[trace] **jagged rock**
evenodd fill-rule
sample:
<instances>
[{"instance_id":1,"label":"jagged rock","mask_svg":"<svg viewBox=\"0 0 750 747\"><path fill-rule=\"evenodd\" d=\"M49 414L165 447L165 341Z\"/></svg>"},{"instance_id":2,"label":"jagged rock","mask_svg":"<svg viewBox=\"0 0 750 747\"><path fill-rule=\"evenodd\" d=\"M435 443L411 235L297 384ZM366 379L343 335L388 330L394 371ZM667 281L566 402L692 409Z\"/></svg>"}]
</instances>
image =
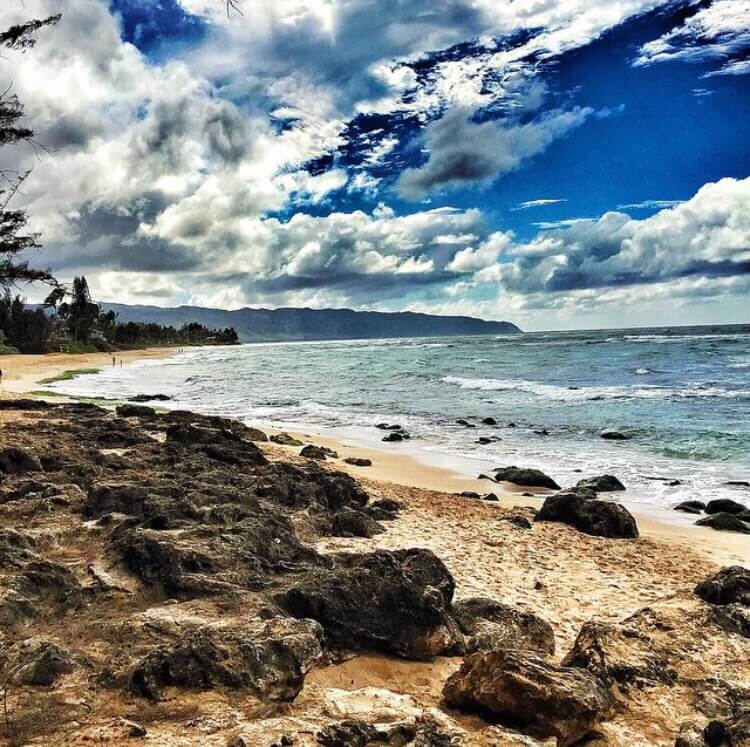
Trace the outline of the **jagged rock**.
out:
<instances>
[{"instance_id":1,"label":"jagged rock","mask_svg":"<svg viewBox=\"0 0 750 747\"><path fill-rule=\"evenodd\" d=\"M128 737L135 738L143 738L147 736L147 730L141 725L131 720L125 719L120 719L120 724L124 729Z\"/></svg>"},{"instance_id":2,"label":"jagged rock","mask_svg":"<svg viewBox=\"0 0 750 747\"><path fill-rule=\"evenodd\" d=\"M713 620L719 627L728 632L737 634L750 639L750 607L739 604L728 604L730 605L713 606L712 609Z\"/></svg>"},{"instance_id":3,"label":"jagged rock","mask_svg":"<svg viewBox=\"0 0 750 747\"><path fill-rule=\"evenodd\" d=\"M607 492L624 491L625 487L617 477L607 474L599 476L581 480L576 484L576 488L588 488L596 492Z\"/></svg>"},{"instance_id":4,"label":"jagged rock","mask_svg":"<svg viewBox=\"0 0 750 747\"><path fill-rule=\"evenodd\" d=\"M24 449L14 447L0 448L0 473L13 474L20 474L28 472L42 472L43 468L41 462L35 455Z\"/></svg>"},{"instance_id":5,"label":"jagged rock","mask_svg":"<svg viewBox=\"0 0 750 747\"><path fill-rule=\"evenodd\" d=\"M750 527L736 515L728 513L716 513L698 520L694 523L698 526L708 527L715 530L722 531L729 531L747 534L750 534Z\"/></svg>"},{"instance_id":6,"label":"jagged rock","mask_svg":"<svg viewBox=\"0 0 750 747\"><path fill-rule=\"evenodd\" d=\"M556 666L531 653L508 650L475 653L467 656L460 670L449 678L442 692L447 704L468 710L490 711L500 721L534 737L541 738L556 737L560 747L572 745L592 730L609 712L612 706L611 696L605 687L596 677L581 669Z\"/></svg>"},{"instance_id":7,"label":"jagged rock","mask_svg":"<svg viewBox=\"0 0 750 747\"><path fill-rule=\"evenodd\" d=\"M287 591L276 595L276 601L294 617L315 619L321 623L331 644L344 649L372 648L393 653L406 658L425 659L455 650L460 640L460 634L448 613L456 584L445 566L430 550L415 549L391 552L382 550L370 554L337 556L335 566L330 569L316 569L296 583Z\"/></svg>"},{"instance_id":8,"label":"jagged rock","mask_svg":"<svg viewBox=\"0 0 750 747\"><path fill-rule=\"evenodd\" d=\"M16 685L33 686L51 686L61 675L73 672L75 665L75 659L71 653L49 641L36 638L31 638L20 642L3 652L2 659L3 680Z\"/></svg>"},{"instance_id":9,"label":"jagged rock","mask_svg":"<svg viewBox=\"0 0 750 747\"><path fill-rule=\"evenodd\" d=\"M523 486L549 488L559 490L560 486L551 478L540 470L528 468L519 468L513 466L505 468L495 468L495 480L509 482L514 484Z\"/></svg>"},{"instance_id":10,"label":"jagged rock","mask_svg":"<svg viewBox=\"0 0 750 747\"><path fill-rule=\"evenodd\" d=\"M706 514L717 514L721 513L734 514L740 514L748 510L746 506L738 502L731 499L714 499L716 500L709 501L705 508Z\"/></svg>"},{"instance_id":11,"label":"jagged rock","mask_svg":"<svg viewBox=\"0 0 750 747\"><path fill-rule=\"evenodd\" d=\"M697 691L696 708L709 719L709 724L714 723L713 732L717 737L724 734L724 742L735 747L746 747L750 742L750 689L719 679L716 675L700 682L701 687ZM704 739L710 735L704 727Z\"/></svg>"},{"instance_id":12,"label":"jagged rock","mask_svg":"<svg viewBox=\"0 0 750 747\"><path fill-rule=\"evenodd\" d=\"M125 404L117 407L116 410L118 416L125 418L135 417L138 418L152 418L156 416L156 411L151 407L135 404Z\"/></svg>"},{"instance_id":13,"label":"jagged rock","mask_svg":"<svg viewBox=\"0 0 750 747\"><path fill-rule=\"evenodd\" d=\"M312 462L303 468L284 463L273 463L258 472L258 482L255 488L256 495L267 501L289 508L300 509L316 506L323 506L327 511L334 512L344 508L362 508L368 503L368 495L351 475L343 472L333 472L322 469Z\"/></svg>"},{"instance_id":14,"label":"jagged rock","mask_svg":"<svg viewBox=\"0 0 750 747\"><path fill-rule=\"evenodd\" d=\"M79 605L82 598L82 589L75 576L67 568L45 560L33 560L19 573L12 578L8 588L0 598L0 625L10 627L17 625L32 617L44 614L55 615Z\"/></svg>"},{"instance_id":15,"label":"jagged rock","mask_svg":"<svg viewBox=\"0 0 750 747\"><path fill-rule=\"evenodd\" d=\"M0 568L5 569L19 568L24 566L31 560L36 558L35 550L38 544L32 535L9 528L0 529Z\"/></svg>"},{"instance_id":16,"label":"jagged rock","mask_svg":"<svg viewBox=\"0 0 750 747\"><path fill-rule=\"evenodd\" d=\"M619 441L630 440L630 436L629 436L618 431L605 431L599 434L601 438L607 440L615 440Z\"/></svg>"},{"instance_id":17,"label":"jagged rock","mask_svg":"<svg viewBox=\"0 0 750 747\"><path fill-rule=\"evenodd\" d=\"M571 649L562 662L562 666L582 668L592 673L608 684L637 685L659 682L671 684L677 680L677 673L670 663L669 656L643 629L649 626L648 611L644 610L621 623L609 623L590 621L583 625Z\"/></svg>"},{"instance_id":18,"label":"jagged rock","mask_svg":"<svg viewBox=\"0 0 750 747\"><path fill-rule=\"evenodd\" d=\"M699 583L694 590L695 594L706 602L716 605L725 605L737 603L750 607L750 570L740 566L725 567L717 573Z\"/></svg>"},{"instance_id":19,"label":"jagged rock","mask_svg":"<svg viewBox=\"0 0 750 747\"><path fill-rule=\"evenodd\" d=\"M405 505L399 501L392 499L379 499L368 505L365 509L373 518L379 521L391 521L397 519L400 511L404 510Z\"/></svg>"},{"instance_id":20,"label":"jagged rock","mask_svg":"<svg viewBox=\"0 0 750 747\"><path fill-rule=\"evenodd\" d=\"M326 447L316 446L311 444L304 447L300 452L300 456L313 460L326 461L327 457L338 458L338 453Z\"/></svg>"},{"instance_id":21,"label":"jagged rock","mask_svg":"<svg viewBox=\"0 0 750 747\"><path fill-rule=\"evenodd\" d=\"M459 601L453 604L452 613L461 630L468 638L466 645L466 652L497 650L506 648L533 651L543 654L553 654L555 650L555 641L553 628L544 620L531 612L525 612L484 597L478 597Z\"/></svg>"},{"instance_id":22,"label":"jagged rock","mask_svg":"<svg viewBox=\"0 0 750 747\"><path fill-rule=\"evenodd\" d=\"M108 513L120 513L130 515L142 519L145 515L145 507L148 500L148 492L140 485L117 483L96 483L90 488L84 506L84 516L91 518L101 516Z\"/></svg>"},{"instance_id":23,"label":"jagged rock","mask_svg":"<svg viewBox=\"0 0 750 747\"><path fill-rule=\"evenodd\" d=\"M155 700L160 699L163 688L169 686L204 690L222 686L250 691L258 699L269 702L292 701L303 687L305 674L321 654L321 627L311 620L293 620L278 617L267 621L255 619L238 624L211 624L191 630L178 641L156 647L134 666L129 677L129 687L134 693Z\"/></svg>"},{"instance_id":24,"label":"jagged rock","mask_svg":"<svg viewBox=\"0 0 750 747\"><path fill-rule=\"evenodd\" d=\"M270 436L270 441L277 444L282 445L288 446L297 447L303 446L303 442L295 438L287 433L284 432Z\"/></svg>"},{"instance_id":25,"label":"jagged rock","mask_svg":"<svg viewBox=\"0 0 750 747\"><path fill-rule=\"evenodd\" d=\"M168 594L188 597L229 591L239 589L260 589L267 585L269 574L302 570L317 560L317 553L299 542L288 519L267 512L259 516L246 518L232 525L229 530L219 526L170 531L136 528L122 530L116 540L115 546L127 568L147 583L161 588Z\"/></svg>"},{"instance_id":26,"label":"jagged rock","mask_svg":"<svg viewBox=\"0 0 750 747\"><path fill-rule=\"evenodd\" d=\"M417 747L449 747L454 743L448 741L441 741L433 736L435 731L428 735L428 725L405 722L398 722L394 724L370 724L360 719L346 719L337 723L328 725L317 734L317 743L323 747L404 747L408 744Z\"/></svg>"},{"instance_id":27,"label":"jagged rock","mask_svg":"<svg viewBox=\"0 0 750 747\"><path fill-rule=\"evenodd\" d=\"M688 500L680 503L674 507L674 510L694 514L700 514L705 510L706 506L704 502L696 500Z\"/></svg>"},{"instance_id":28,"label":"jagged rock","mask_svg":"<svg viewBox=\"0 0 750 747\"><path fill-rule=\"evenodd\" d=\"M635 520L626 508L616 503L587 498L579 493L566 492L547 497L534 521L549 521L565 523L587 534L612 538L637 538L639 534Z\"/></svg>"},{"instance_id":29,"label":"jagged rock","mask_svg":"<svg viewBox=\"0 0 750 747\"><path fill-rule=\"evenodd\" d=\"M706 743L704 739L702 727L694 723L682 724L675 742L675 747L706 747Z\"/></svg>"},{"instance_id":30,"label":"jagged rock","mask_svg":"<svg viewBox=\"0 0 750 747\"><path fill-rule=\"evenodd\" d=\"M225 428L219 430L196 425L189 423L178 423L168 428L166 434L167 443L180 444L187 446L196 446L202 449L207 456L218 461L235 465L259 466L268 464L268 461L256 445L233 430Z\"/></svg>"},{"instance_id":31,"label":"jagged rock","mask_svg":"<svg viewBox=\"0 0 750 747\"><path fill-rule=\"evenodd\" d=\"M348 464L359 467L368 467L372 466L372 461L367 458L362 458L350 457L343 460Z\"/></svg>"},{"instance_id":32,"label":"jagged rock","mask_svg":"<svg viewBox=\"0 0 750 747\"><path fill-rule=\"evenodd\" d=\"M332 518L332 535L342 537L372 537L385 531L383 527L373 518L363 511L348 509L342 509L334 514Z\"/></svg>"}]
</instances>

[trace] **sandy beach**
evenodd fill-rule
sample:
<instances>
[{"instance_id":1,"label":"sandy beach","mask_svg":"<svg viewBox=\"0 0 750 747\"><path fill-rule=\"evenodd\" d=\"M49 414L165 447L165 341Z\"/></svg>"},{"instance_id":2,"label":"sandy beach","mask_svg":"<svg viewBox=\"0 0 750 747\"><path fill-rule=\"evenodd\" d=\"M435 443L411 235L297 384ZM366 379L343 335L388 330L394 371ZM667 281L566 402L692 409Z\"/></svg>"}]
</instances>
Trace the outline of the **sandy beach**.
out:
<instances>
[{"instance_id":1,"label":"sandy beach","mask_svg":"<svg viewBox=\"0 0 750 747\"><path fill-rule=\"evenodd\" d=\"M556 663L574 646L582 627L593 620L616 631L626 618L630 627L615 656L632 657L646 684L618 689L616 710L597 728L601 738L588 744L633 747L674 744L676 733L709 712L696 707L695 691L718 681L746 682L750 639L714 628L703 604L693 595L695 584L727 565L747 564L750 543L745 536L693 527L676 515L674 524L646 512L634 513L641 533L639 539L612 539L587 535L560 523L532 522L547 492L534 489L535 497L522 496L524 489L463 477L448 466L421 463L401 445L368 448L310 431L292 433L301 441L334 449L339 456L316 465L299 455L299 448L263 442L257 445L271 464L299 470L299 480L309 474L352 475L373 501L395 501L404 508L370 536L338 536L317 530L308 512L288 514L298 536L320 554L398 552L411 547L431 552L442 561L454 580L456 600L486 597L552 624ZM381 651L329 657L312 668L292 703L269 708L224 686L171 688L165 701L144 701L122 685L124 674L113 674L116 688L93 689L86 698L87 716L71 704L67 744L136 744L122 718L141 726L158 745L225 747L239 733L245 745L266 747L291 734L295 745L319 745L317 733L344 718L389 725L410 722L452 736L453 741L423 743L487 747L553 745L445 706L442 685L462 664L457 655L439 655L428 661L409 661ZM117 503L107 503L101 520L82 524L76 510L37 507L35 495L0 505L5 527L27 522L26 529L49 546L47 558L111 590L95 602L95 612L73 611L63 620L34 627L34 635L49 637L66 650L83 651L93 667L133 668L132 657L161 640L161 651L196 626L242 626L250 614L259 614L257 592L226 597L150 587L148 574L137 580L125 571L110 547L120 547L108 523L117 520ZM164 445L167 413L135 410L112 432L105 411L68 411L0 411L0 440L38 450L51 432L62 445L55 464L98 454L99 467L70 466L71 475L93 469L105 485L163 483L171 496L175 479L206 480L204 491L219 490L244 478L242 466L209 476L209 462L194 468L195 451L184 466L172 469L173 455L167 473L149 471ZM11 356L2 361L5 399L40 388L39 381L70 369L107 365L107 356ZM190 527L181 519L176 530L159 530L160 552L200 553L210 530L203 524L189 546L169 548ZM53 693L67 703L75 703L85 676L75 669ZM664 656L681 684L675 685L649 667ZM160 554L158 573L174 574L183 562ZM124 353L125 362L171 354L167 349ZM457 495L464 491L497 493L498 502L479 501ZM64 482L65 506L76 506L84 497ZM371 467L354 467L342 461L350 457L372 459ZM632 641L647 641L655 649L629 651ZM99 439L98 452L78 445L88 438ZM211 572L205 570L189 584L208 584ZM47 744L49 731L28 744ZM11 701L12 708L24 709L24 701ZM211 425L206 418L193 434ZM656 626L647 636L639 626ZM261 482L263 497L271 489Z\"/></svg>"},{"instance_id":2,"label":"sandy beach","mask_svg":"<svg viewBox=\"0 0 750 747\"><path fill-rule=\"evenodd\" d=\"M386 445L382 449L353 444L322 431L306 430L291 430L290 435L305 443L314 443L335 450L341 457L333 462L337 468L375 484L386 483L398 492L401 487L454 495L466 491L483 493L494 492L498 497L500 507L521 506L539 508L544 495L553 492L542 489L534 489L535 499L524 496L530 489L508 484L498 485L459 474L449 466L438 466L420 461L409 453L408 444ZM691 517L657 508L626 504L637 519L642 536L661 541L668 545L686 548L717 564L747 563L750 559L750 537L694 526ZM0 357L3 379L0 396L13 396L43 389L42 381L59 375L69 370L112 366L112 355L105 353L87 354L10 355ZM124 365L142 360L168 358L176 353L176 348L158 348L116 352L117 366L122 359ZM358 467L347 464L344 460L351 457L371 459L372 467ZM279 455L287 458L295 456L299 447L275 447L281 449ZM269 434L282 432L277 428L270 428L260 424Z\"/></svg>"}]
</instances>

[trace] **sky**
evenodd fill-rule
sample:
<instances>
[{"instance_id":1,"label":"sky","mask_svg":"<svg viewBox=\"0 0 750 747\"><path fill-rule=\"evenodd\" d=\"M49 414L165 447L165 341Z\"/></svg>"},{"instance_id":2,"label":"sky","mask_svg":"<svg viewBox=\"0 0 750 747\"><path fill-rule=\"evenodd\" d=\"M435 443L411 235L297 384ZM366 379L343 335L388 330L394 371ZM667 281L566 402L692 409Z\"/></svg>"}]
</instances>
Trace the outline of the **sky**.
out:
<instances>
[{"instance_id":1,"label":"sky","mask_svg":"<svg viewBox=\"0 0 750 747\"><path fill-rule=\"evenodd\" d=\"M0 86L12 85L48 154L21 146L0 150L0 167L34 167L15 206L27 208L45 247L32 261L50 267L64 282L85 273L96 300L166 306L189 304L224 308L302 306L461 314L513 321L528 330L750 322L750 0L344 0L239 0L240 13L229 13L221 0L3 0L0 27L62 12L58 26L41 30L37 47L24 53L6 50L0 58Z\"/></svg>"}]
</instances>

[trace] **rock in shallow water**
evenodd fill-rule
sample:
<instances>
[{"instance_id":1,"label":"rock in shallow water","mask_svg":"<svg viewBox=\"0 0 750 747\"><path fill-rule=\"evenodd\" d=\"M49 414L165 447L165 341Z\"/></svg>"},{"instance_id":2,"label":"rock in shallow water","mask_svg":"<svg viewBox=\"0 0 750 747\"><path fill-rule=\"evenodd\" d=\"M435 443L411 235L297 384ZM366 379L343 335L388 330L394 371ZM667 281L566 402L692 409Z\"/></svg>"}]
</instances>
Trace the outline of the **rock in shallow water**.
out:
<instances>
[{"instance_id":1,"label":"rock in shallow water","mask_svg":"<svg viewBox=\"0 0 750 747\"><path fill-rule=\"evenodd\" d=\"M523 486L549 488L559 490L560 486L550 477L538 469L512 467L500 468L495 468L495 480L509 482L514 484Z\"/></svg>"},{"instance_id":2,"label":"rock in shallow water","mask_svg":"<svg viewBox=\"0 0 750 747\"><path fill-rule=\"evenodd\" d=\"M605 431L599 434L601 438L607 440L612 440L621 441L630 440L630 436L618 431Z\"/></svg>"},{"instance_id":3,"label":"rock in shallow water","mask_svg":"<svg viewBox=\"0 0 750 747\"><path fill-rule=\"evenodd\" d=\"M576 488L588 488L597 492L607 492L624 491L625 487L617 477L607 474L582 480L576 484Z\"/></svg>"},{"instance_id":4,"label":"rock in shallow water","mask_svg":"<svg viewBox=\"0 0 750 747\"><path fill-rule=\"evenodd\" d=\"M747 534L750 534L750 528L739 516L732 514L723 512L713 514L705 517L695 522L697 526L709 527L709 528L720 531L729 531Z\"/></svg>"},{"instance_id":5,"label":"rock in shallow water","mask_svg":"<svg viewBox=\"0 0 750 747\"><path fill-rule=\"evenodd\" d=\"M688 500L680 503L674 507L674 510L692 514L700 514L705 510L706 506L704 502L696 500Z\"/></svg>"},{"instance_id":6,"label":"rock in shallow water","mask_svg":"<svg viewBox=\"0 0 750 747\"><path fill-rule=\"evenodd\" d=\"M716 500L709 501L705 509L706 513L711 514L715 514L724 513L737 515L742 513L747 510L746 506L738 502L731 499L714 499Z\"/></svg>"},{"instance_id":7,"label":"rock in shallow water","mask_svg":"<svg viewBox=\"0 0 750 747\"><path fill-rule=\"evenodd\" d=\"M393 653L406 658L423 659L460 649L461 635L449 613L455 585L452 577L442 561L429 550L415 549L391 552L382 550L370 554L336 556L334 568L312 570L287 591L277 595L276 600L288 613L296 617L316 619L324 628L327 640L337 647L347 649L371 648Z\"/></svg>"},{"instance_id":8,"label":"rock in shallow water","mask_svg":"<svg viewBox=\"0 0 750 747\"><path fill-rule=\"evenodd\" d=\"M588 733L607 716L613 704L609 693L599 679L584 670L556 666L531 653L505 650L471 654L465 660L460 670L449 678L443 690L444 699L450 705L473 711L489 711L502 722L532 736L543 739L556 736L560 747L572 745Z\"/></svg>"},{"instance_id":9,"label":"rock in shallow water","mask_svg":"<svg viewBox=\"0 0 750 747\"><path fill-rule=\"evenodd\" d=\"M547 497L534 521L548 521L565 523L587 534L611 538L637 538L639 534L635 519L626 508L616 503L589 498L579 492L566 492Z\"/></svg>"}]
</instances>

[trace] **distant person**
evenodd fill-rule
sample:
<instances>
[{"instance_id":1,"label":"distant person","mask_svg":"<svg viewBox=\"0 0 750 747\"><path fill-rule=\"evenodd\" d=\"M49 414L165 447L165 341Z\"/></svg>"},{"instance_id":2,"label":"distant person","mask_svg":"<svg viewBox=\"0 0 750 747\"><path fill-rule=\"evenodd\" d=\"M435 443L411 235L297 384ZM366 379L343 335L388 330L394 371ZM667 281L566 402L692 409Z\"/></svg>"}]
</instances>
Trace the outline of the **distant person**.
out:
<instances>
[{"instance_id":1,"label":"distant person","mask_svg":"<svg viewBox=\"0 0 750 747\"><path fill-rule=\"evenodd\" d=\"M0 369L0 385L2 382L2 378L3 374L2 369Z\"/></svg>"},{"instance_id":2,"label":"distant person","mask_svg":"<svg viewBox=\"0 0 750 747\"><path fill-rule=\"evenodd\" d=\"M116 357L114 356L112 356L112 362L113 368L116 364Z\"/></svg>"}]
</instances>

